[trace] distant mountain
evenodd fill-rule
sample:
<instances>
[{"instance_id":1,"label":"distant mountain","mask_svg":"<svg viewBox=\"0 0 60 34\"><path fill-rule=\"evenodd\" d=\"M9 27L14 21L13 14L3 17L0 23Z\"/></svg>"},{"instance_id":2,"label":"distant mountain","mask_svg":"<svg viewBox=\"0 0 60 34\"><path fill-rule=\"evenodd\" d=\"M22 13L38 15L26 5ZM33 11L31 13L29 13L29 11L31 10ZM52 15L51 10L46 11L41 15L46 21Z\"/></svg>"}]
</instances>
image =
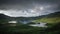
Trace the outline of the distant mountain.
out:
<instances>
[{"instance_id":1,"label":"distant mountain","mask_svg":"<svg viewBox=\"0 0 60 34\"><path fill-rule=\"evenodd\" d=\"M10 17L3 14L0 14L0 20L1 18L5 18Z\"/></svg>"},{"instance_id":2,"label":"distant mountain","mask_svg":"<svg viewBox=\"0 0 60 34\"><path fill-rule=\"evenodd\" d=\"M40 22L51 23L56 23L60 22L60 12L54 12L56 13L52 13L47 15L41 16L43 17L35 20L33 21L35 22Z\"/></svg>"},{"instance_id":3,"label":"distant mountain","mask_svg":"<svg viewBox=\"0 0 60 34\"><path fill-rule=\"evenodd\" d=\"M0 14L0 21L3 20L2 22L4 22L4 20L7 21L12 21L10 20L15 21L13 20L23 23L28 23L32 21L37 22L42 22L51 23L55 23L60 22L60 12L56 12L54 13L50 13L52 14L45 15L34 17L10 17L3 14Z\"/></svg>"},{"instance_id":4,"label":"distant mountain","mask_svg":"<svg viewBox=\"0 0 60 34\"><path fill-rule=\"evenodd\" d=\"M2 14L0 14L0 23L4 22L13 21L14 21L14 20L19 22L26 23L30 22L38 18L39 17L10 17L6 15Z\"/></svg>"}]
</instances>

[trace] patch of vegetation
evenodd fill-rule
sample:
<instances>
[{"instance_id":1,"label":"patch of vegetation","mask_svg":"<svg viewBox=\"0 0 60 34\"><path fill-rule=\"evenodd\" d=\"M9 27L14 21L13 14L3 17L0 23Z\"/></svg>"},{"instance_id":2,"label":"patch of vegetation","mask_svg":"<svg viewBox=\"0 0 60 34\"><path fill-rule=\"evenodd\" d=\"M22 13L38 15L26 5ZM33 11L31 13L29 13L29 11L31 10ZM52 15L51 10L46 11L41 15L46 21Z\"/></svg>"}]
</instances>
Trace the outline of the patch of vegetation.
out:
<instances>
[{"instance_id":1,"label":"patch of vegetation","mask_svg":"<svg viewBox=\"0 0 60 34\"><path fill-rule=\"evenodd\" d=\"M35 22L39 22L48 23L56 23L60 22L60 17L48 18L46 18L46 17L41 19L35 20Z\"/></svg>"},{"instance_id":2,"label":"patch of vegetation","mask_svg":"<svg viewBox=\"0 0 60 34\"><path fill-rule=\"evenodd\" d=\"M39 27L32 27L27 25L21 24L23 25L13 26L4 26L6 25L0 26L0 32L3 34L58 34L60 31L60 25L59 27L60 23L56 24L55 25L53 24L48 24L48 25L52 26L47 28Z\"/></svg>"}]
</instances>

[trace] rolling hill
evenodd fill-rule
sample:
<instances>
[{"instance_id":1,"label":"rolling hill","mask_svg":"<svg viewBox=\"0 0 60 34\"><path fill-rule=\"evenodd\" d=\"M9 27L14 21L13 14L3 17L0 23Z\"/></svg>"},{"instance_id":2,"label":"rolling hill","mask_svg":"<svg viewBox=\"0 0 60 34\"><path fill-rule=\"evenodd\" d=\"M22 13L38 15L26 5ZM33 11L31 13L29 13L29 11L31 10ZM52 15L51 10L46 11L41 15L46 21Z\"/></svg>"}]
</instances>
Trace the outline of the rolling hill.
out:
<instances>
[{"instance_id":1,"label":"rolling hill","mask_svg":"<svg viewBox=\"0 0 60 34\"><path fill-rule=\"evenodd\" d=\"M57 12L53 13L46 15L43 17L39 19L34 20L34 22L39 22L50 23L59 23L60 21L60 12Z\"/></svg>"},{"instance_id":2,"label":"rolling hill","mask_svg":"<svg viewBox=\"0 0 60 34\"><path fill-rule=\"evenodd\" d=\"M56 23L60 22L60 12L54 12L56 13L47 14L49 15L44 15L36 17L10 17L3 14L0 14L0 22L8 21L13 20L19 21L23 23L24 21L28 22L32 21L35 22L39 23L38 22L51 23Z\"/></svg>"},{"instance_id":3,"label":"rolling hill","mask_svg":"<svg viewBox=\"0 0 60 34\"><path fill-rule=\"evenodd\" d=\"M0 14L0 24L3 23L7 23L10 17L3 14Z\"/></svg>"}]
</instances>

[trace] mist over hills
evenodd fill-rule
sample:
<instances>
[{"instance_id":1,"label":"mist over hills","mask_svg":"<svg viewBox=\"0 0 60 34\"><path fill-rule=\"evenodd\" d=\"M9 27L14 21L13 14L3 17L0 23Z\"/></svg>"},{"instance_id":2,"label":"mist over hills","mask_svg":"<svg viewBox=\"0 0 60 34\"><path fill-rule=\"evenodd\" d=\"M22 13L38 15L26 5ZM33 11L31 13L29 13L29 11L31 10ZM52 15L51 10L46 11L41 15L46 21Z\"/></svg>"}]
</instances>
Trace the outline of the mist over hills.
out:
<instances>
[{"instance_id":1,"label":"mist over hills","mask_svg":"<svg viewBox=\"0 0 60 34\"><path fill-rule=\"evenodd\" d=\"M29 22L38 18L34 17L12 17L2 14L0 14L0 20L1 24L3 22L14 21L23 22L27 21L25 22Z\"/></svg>"},{"instance_id":2,"label":"mist over hills","mask_svg":"<svg viewBox=\"0 0 60 34\"><path fill-rule=\"evenodd\" d=\"M13 21L26 22L27 22L27 23L32 21L39 22L44 22L49 23L56 22L60 22L60 12L54 12L56 13L47 14L49 15L44 15L36 17L10 17L6 15L2 14L0 14L0 22L4 22Z\"/></svg>"}]
</instances>

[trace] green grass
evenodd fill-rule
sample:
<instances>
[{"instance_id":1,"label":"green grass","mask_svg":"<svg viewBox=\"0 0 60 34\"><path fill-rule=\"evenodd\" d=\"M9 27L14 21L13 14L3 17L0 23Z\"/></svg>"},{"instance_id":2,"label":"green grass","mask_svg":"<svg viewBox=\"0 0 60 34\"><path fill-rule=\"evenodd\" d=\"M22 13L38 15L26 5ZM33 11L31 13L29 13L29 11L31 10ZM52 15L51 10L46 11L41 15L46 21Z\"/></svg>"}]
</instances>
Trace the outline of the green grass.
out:
<instances>
[{"instance_id":1,"label":"green grass","mask_svg":"<svg viewBox=\"0 0 60 34\"><path fill-rule=\"evenodd\" d=\"M38 27L33 27L26 25L20 25L18 26L3 26L1 27L0 25L0 31L2 32L6 32L4 34L8 33L9 34L58 34L59 31L60 33L60 29L52 31L48 31L50 30L48 26L47 31L46 28ZM54 29L56 28L52 27L50 28ZM59 25L60 25L60 24L59 23ZM3 27L3 28L2 29L2 27Z\"/></svg>"},{"instance_id":2,"label":"green grass","mask_svg":"<svg viewBox=\"0 0 60 34\"><path fill-rule=\"evenodd\" d=\"M5 26L2 28L0 28L0 31L2 31L6 33L6 32L9 33L16 34L14 33L26 34L40 34L40 32L42 32L45 28L33 27L32 27L25 25L22 25L18 26L14 26L16 27L10 26Z\"/></svg>"},{"instance_id":3,"label":"green grass","mask_svg":"<svg viewBox=\"0 0 60 34\"><path fill-rule=\"evenodd\" d=\"M60 22L60 17L56 17L48 18L45 17L40 19L34 20L34 22L39 22L50 23L56 23Z\"/></svg>"}]
</instances>

